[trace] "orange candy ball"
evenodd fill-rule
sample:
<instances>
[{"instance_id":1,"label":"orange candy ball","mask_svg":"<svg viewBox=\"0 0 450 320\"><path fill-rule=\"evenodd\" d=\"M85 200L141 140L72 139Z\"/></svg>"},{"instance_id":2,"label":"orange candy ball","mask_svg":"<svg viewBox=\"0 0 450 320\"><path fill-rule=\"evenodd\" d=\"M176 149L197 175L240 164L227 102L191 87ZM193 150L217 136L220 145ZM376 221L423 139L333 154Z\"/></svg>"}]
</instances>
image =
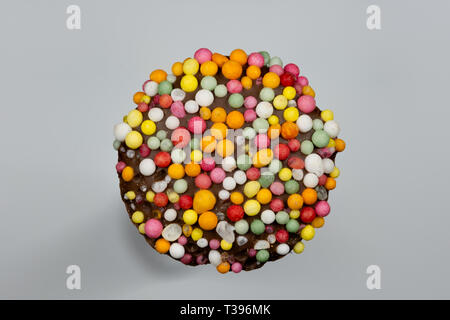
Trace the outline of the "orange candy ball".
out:
<instances>
[{"instance_id":1,"label":"orange candy ball","mask_svg":"<svg viewBox=\"0 0 450 320\"><path fill-rule=\"evenodd\" d=\"M201 107L199 112L200 116L201 117L205 120L209 120L211 117L211 110L207 107Z\"/></svg>"},{"instance_id":2,"label":"orange candy ball","mask_svg":"<svg viewBox=\"0 0 450 320\"><path fill-rule=\"evenodd\" d=\"M201 167L199 164L192 162L188 164L186 164L185 169L185 173L190 177L195 177L199 175L201 171Z\"/></svg>"},{"instance_id":3,"label":"orange candy ball","mask_svg":"<svg viewBox=\"0 0 450 320\"><path fill-rule=\"evenodd\" d=\"M230 60L238 62L241 66L242 65L246 64L247 60L247 55L244 50L240 49L234 49L230 54Z\"/></svg>"},{"instance_id":4,"label":"orange candy ball","mask_svg":"<svg viewBox=\"0 0 450 320\"><path fill-rule=\"evenodd\" d=\"M278 138L280 136L281 128L280 124L274 124L269 127L267 134L269 138L273 140L274 139Z\"/></svg>"},{"instance_id":5,"label":"orange candy ball","mask_svg":"<svg viewBox=\"0 0 450 320\"><path fill-rule=\"evenodd\" d=\"M330 177L328 177L325 184L325 188L328 190L332 190L335 189L336 185L336 180L334 178Z\"/></svg>"},{"instance_id":6,"label":"orange candy ball","mask_svg":"<svg viewBox=\"0 0 450 320\"><path fill-rule=\"evenodd\" d=\"M212 136L206 136L202 137L200 144L202 151L206 153L211 153L215 150L216 146L216 139Z\"/></svg>"},{"instance_id":7,"label":"orange candy ball","mask_svg":"<svg viewBox=\"0 0 450 320\"><path fill-rule=\"evenodd\" d=\"M200 226L203 230L212 230L217 226L218 220L217 215L214 213L210 211L206 211L200 215L198 222Z\"/></svg>"},{"instance_id":8,"label":"orange candy ball","mask_svg":"<svg viewBox=\"0 0 450 320\"><path fill-rule=\"evenodd\" d=\"M134 171L132 167L128 166L127 166L123 169L122 173L122 177L124 181L128 182L132 180L134 176Z\"/></svg>"},{"instance_id":9,"label":"orange candy ball","mask_svg":"<svg viewBox=\"0 0 450 320\"><path fill-rule=\"evenodd\" d=\"M228 61L223 64L222 69L222 73L227 79L232 80L238 79L241 76L242 72L242 66L238 62L231 60Z\"/></svg>"},{"instance_id":10,"label":"orange candy ball","mask_svg":"<svg viewBox=\"0 0 450 320\"><path fill-rule=\"evenodd\" d=\"M173 179L180 179L184 177L185 173L185 171L183 165L178 163L172 163L168 168L168 175Z\"/></svg>"},{"instance_id":11,"label":"orange candy ball","mask_svg":"<svg viewBox=\"0 0 450 320\"><path fill-rule=\"evenodd\" d=\"M284 122L281 126L281 135L284 139L288 140L297 137L297 136L299 132L298 126L295 123L291 122Z\"/></svg>"},{"instance_id":12,"label":"orange candy ball","mask_svg":"<svg viewBox=\"0 0 450 320\"><path fill-rule=\"evenodd\" d=\"M250 65L246 70L246 74L250 79L255 80L261 75L261 70L258 66L254 65Z\"/></svg>"},{"instance_id":13,"label":"orange candy ball","mask_svg":"<svg viewBox=\"0 0 450 320\"><path fill-rule=\"evenodd\" d=\"M237 129L241 128L244 124L245 121L242 113L238 111L231 111L227 116L226 122L229 128L236 129Z\"/></svg>"},{"instance_id":14,"label":"orange candy ball","mask_svg":"<svg viewBox=\"0 0 450 320\"><path fill-rule=\"evenodd\" d=\"M164 70L158 69L153 71L152 71L150 75L150 80L154 81L158 83L162 82L162 81L166 80L167 76L167 74Z\"/></svg>"},{"instance_id":15,"label":"orange candy ball","mask_svg":"<svg viewBox=\"0 0 450 320\"><path fill-rule=\"evenodd\" d=\"M302 87L302 94L304 95L308 95L314 97L315 97L315 92L309 85Z\"/></svg>"},{"instance_id":16,"label":"orange candy ball","mask_svg":"<svg viewBox=\"0 0 450 320\"><path fill-rule=\"evenodd\" d=\"M215 137L217 140L221 140L226 138L228 129L226 125L223 123L219 122L212 124L210 131L211 131L211 135ZM225 119L227 119L226 116Z\"/></svg>"},{"instance_id":17,"label":"orange candy ball","mask_svg":"<svg viewBox=\"0 0 450 320\"><path fill-rule=\"evenodd\" d=\"M229 272L230 268L230 264L227 262L223 262L217 266L217 270L221 273L223 274Z\"/></svg>"},{"instance_id":18,"label":"orange candy ball","mask_svg":"<svg viewBox=\"0 0 450 320\"><path fill-rule=\"evenodd\" d=\"M218 68L217 64L213 61L207 61L203 63L200 68L200 71L203 76L213 76L217 74Z\"/></svg>"},{"instance_id":19,"label":"orange candy ball","mask_svg":"<svg viewBox=\"0 0 450 320\"><path fill-rule=\"evenodd\" d=\"M345 150L346 145L344 140L337 138L339 139L335 139L335 147L336 151L341 152Z\"/></svg>"},{"instance_id":20,"label":"orange candy ball","mask_svg":"<svg viewBox=\"0 0 450 320\"><path fill-rule=\"evenodd\" d=\"M303 206L303 201L304 203L302 196L298 194L291 194L288 198L287 203L289 208L294 210L298 210L299 209Z\"/></svg>"},{"instance_id":21,"label":"orange candy ball","mask_svg":"<svg viewBox=\"0 0 450 320\"><path fill-rule=\"evenodd\" d=\"M170 248L170 242L164 239L165 238L161 238L157 240L155 244L155 248L159 253L163 254L168 252Z\"/></svg>"},{"instance_id":22,"label":"orange candy ball","mask_svg":"<svg viewBox=\"0 0 450 320\"><path fill-rule=\"evenodd\" d=\"M252 88L253 82L252 84L252 79L246 76L245 76L241 78L241 83L244 89L248 89L247 90Z\"/></svg>"},{"instance_id":23,"label":"orange candy ball","mask_svg":"<svg viewBox=\"0 0 450 320\"><path fill-rule=\"evenodd\" d=\"M311 188L307 188L303 190L302 195L303 199L305 204L310 205L314 204L317 200L317 192L313 189Z\"/></svg>"},{"instance_id":24,"label":"orange candy ball","mask_svg":"<svg viewBox=\"0 0 450 320\"><path fill-rule=\"evenodd\" d=\"M212 56L212 61L216 63L219 67L222 67L229 59L225 56L221 54L217 53L214 53Z\"/></svg>"},{"instance_id":25,"label":"orange candy ball","mask_svg":"<svg viewBox=\"0 0 450 320\"><path fill-rule=\"evenodd\" d=\"M145 95L145 93L143 92L136 92L133 97L133 100L135 104L137 104L141 103L143 98Z\"/></svg>"},{"instance_id":26,"label":"orange candy ball","mask_svg":"<svg viewBox=\"0 0 450 320\"><path fill-rule=\"evenodd\" d=\"M316 216L318 217L315 217L311 223L311 225L315 228L320 228L324 225L325 221L323 217L322 217Z\"/></svg>"},{"instance_id":27,"label":"orange candy ball","mask_svg":"<svg viewBox=\"0 0 450 320\"><path fill-rule=\"evenodd\" d=\"M272 72L268 72L264 75L263 79L263 83L264 87L268 87L274 89L278 87L280 83L280 79L278 75L276 73Z\"/></svg>"},{"instance_id":28,"label":"orange candy ball","mask_svg":"<svg viewBox=\"0 0 450 320\"><path fill-rule=\"evenodd\" d=\"M180 62L175 62L172 66L171 71L172 69L172 73L176 76L179 76L183 74L183 64Z\"/></svg>"},{"instance_id":29,"label":"orange candy ball","mask_svg":"<svg viewBox=\"0 0 450 320\"><path fill-rule=\"evenodd\" d=\"M222 157L224 158L229 156L233 154L234 152L234 145L232 141L225 139L226 140L221 140L217 143L216 152L218 154Z\"/></svg>"},{"instance_id":30,"label":"orange candy ball","mask_svg":"<svg viewBox=\"0 0 450 320\"><path fill-rule=\"evenodd\" d=\"M226 118L227 114L224 108L220 107L215 107L217 108L213 109L211 116L211 121L215 123L222 123L226 121Z\"/></svg>"}]
</instances>

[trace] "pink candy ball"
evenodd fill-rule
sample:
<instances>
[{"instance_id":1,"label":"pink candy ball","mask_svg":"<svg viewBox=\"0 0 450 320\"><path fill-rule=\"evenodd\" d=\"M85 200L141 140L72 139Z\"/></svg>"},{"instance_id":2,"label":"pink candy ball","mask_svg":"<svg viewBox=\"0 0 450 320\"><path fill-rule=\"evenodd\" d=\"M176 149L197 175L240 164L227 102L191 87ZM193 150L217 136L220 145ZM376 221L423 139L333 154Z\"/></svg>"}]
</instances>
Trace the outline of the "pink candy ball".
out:
<instances>
[{"instance_id":1,"label":"pink candy ball","mask_svg":"<svg viewBox=\"0 0 450 320\"><path fill-rule=\"evenodd\" d=\"M205 158L203 158L200 165L202 169L202 170L206 171L210 171L214 169L215 165L215 160L213 158L209 157Z\"/></svg>"},{"instance_id":2,"label":"pink candy ball","mask_svg":"<svg viewBox=\"0 0 450 320\"><path fill-rule=\"evenodd\" d=\"M195 179L195 184L198 188L203 189L209 189L212 183L210 178L207 174L203 173L201 174L199 174Z\"/></svg>"},{"instance_id":3,"label":"pink candy ball","mask_svg":"<svg viewBox=\"0 0 450 320\"><path fill-rule=\"evenodd\" d=\"M313 111L315 109L316 105L315 99L311 96L307 95L302 95L304 96L300 96L297 101L297 105L300 110L301 111L305 113L309 113Z\"/></svg>"},{"instance_id":4,"label":"pink candy ball","mask_svg":"<svg viewBox=\"0 0 450 320\"><path fill-rule=\"evenodd\" d=\"M255 167L251 167L246 171L246 175L248 180L252 180L253 181L259 179L260 175L260 171L259 169Z\"/></svg>"},{"instance_id":5,"label":"pink candy ball","mask_svg":"<svg viewBox=\"0 0 450 320\"><path fill-rule=\"evenodd\" d=\"M279 77L280 76L284 73L284 69L279 65L274 65L269 68L270 73L271 72L272 72L276 73Z\"/></svg>"},{"instance_id":6,"label":"pink candy ball","mask_svg":"<svg viewBox=\"0 0 450 320\"><path fill-rule=\"evenodd\" d=\"M145 224L144 230L145 230L146 235L150 238L157 238L161 235L163 228L163 226L161 222L157 219L153 219L155 218L148 220Z\"/></svg>"},{"instance_id":7,"label":"pink candy ball","mask_svg":"<svg viewBox=\"0 0 450 320\"><path fill-rule=\"evenodd\" d=\"M315 208L316 214L321 217L324 217L328 215L330 211L330 207L327 201L321 200L316 203Z\"/></svg>"},{"instance_id":8,"label":"pink candy ball","mask_svg":"<svg viewBox=\"0 0 450 320\"><path fill-rule=\"evenodd\" d=\"M306 77L302 76L300 76L299 78L298 76L297 83L300 84L303 88L303 86L307 86L309 83L308 79Z\"/></svg>"},{"instance_id":9,"label":"pink candy ball","mask_svg":"<svg viewBox=\"0 0 450 320\"><path fill-rule=\"evenodd\" d=\"M272 193L276 195L280 195L284 193L284 185L280 182L276 181L278 182L273 182L270 186L270 190Z\"/></svg>"},{"instance_id":10,"label":"pink candy ball","mask_svg":"<svg viewBox=\"0 0 450 320\"><path fill-rule=\"evenodd\" d=\"M254 121L257 117L257 116L256 112L252 109L247 109L244 113L244 118L246 122L250 122Z\"/></svg>"},{"instance_id":11,"label":"pink candy ball","mask_svg":"<svg viewBox=\"0 0 450 320\"><path fill-rule=\"evenodd\" d=\"M184 253L186 254L179 260L184 264L190 264L192 261L192 255L188 253Z\"/></svg>"},{"instance_id":12,"label":"pink candy ball","mask_svg":"<svg viewBox=\"0 0 450 320\"><path fill-rule=\"evenodd\" d=\"M248 109L251 109L255 108L258 102L256 98L253 96L247 96L244 100L244 107Z\"/></svg>"},{"instance_id":13,"label":"pink candy ball","mask_svg":"<svg viewBox=\"0 0 450 320\"><path fill-rule=\"evenodd\" d=\"M238 273L242 271L242 264L238 262L234 262L231 266L231 270L236 273Z\"/></svg>"},{"instance_id":14,"label":"pink candy ball","mask_svg":"<svg viewBox=\"0 0 450 320\"><path fill-rule=\"evenodd\" d=\"M183 235L182 235L178 238L177 242L181 245L185 245L187 242L187 238Z\"/></svg>"},{"instance_id":15,"label":"pink candy ball","mask_svg":"<svg viewBox=\"0 0 450 320\"><path fill-rule=\"evenodd\" d=\"M300 72L299 68L296 64L290 63L284 67L284 69L285 71L293 74L297 77L299 76Z\"/></svg>"},{"instance_id":16,"label":"pink candy ball","mask_svg":"<svg viewBox=\"0 0 450 320\"><path fill-rule=\"evenodd\" d=\"M319 177L319 179L318 184L322 186L325 185L325 184L327 180L327 175L323 174L323 175Z\"/></svg>"},{"instance_id":17,"label":"pink candy ball","mask_svg":"<svg viewBox=\"0 0 450 320\"><path fill-rule=\"evenodd\" d=\"M184 106L182 102L180 101L175 101L171 106L170 108L171 112L175 117L180 118L184 118L186 114Z\"/></svg>"},{"instance_id":18,"label":"pink candy ball","mask_svg":"<svg viewBox=\"0 0 450 320\"><path fill-rule=\"evenodd\" d=\"M213 182L217 184L218 184L222 183L226 176L226 175L225 171L221 168L219 167L217 167L213 169L212 170L210 173L210 177Z\"/></svg>"},{"instance_id":19,"label":"pink candy ball","mask_svg":"<svg viewBox=\"0 0 450 320\"><path fill-rule=\"evenodd\" d=\"M206 129L206 124L205 120L198 116L195 116L190 119L188 123L188 127L189 131L195 134L202 134Z\"/></svg>"},{"instance_id":20,"label":"pink candy ball","mask_svg":"<svg viewBox=\"0 0 450 320\"><path fill-rule=\"evenodd\" d=\"M125 162L121 161L119 161L116 165L116 169L118 173L121 173L126 166L127 166Z\"/></svg>"},{"instance_id":21,"label":"pink candy ball","mask_svg":"<svg viewBox=\"0 0 450 320\"><path fill-rule=\"evenodd\" d=\"M207 260L203 255L199 255L198 257L197 255L196 262L198 265L202 265L206 263L207 261Z\"/></svg>"},{"instance_id":22,"label":"pink candy ball","mask_svg":"<svg viewBox=\"0 0 450 320\"><path fill-rule=\"evenodd\" d=\"M301 146L300 141L299 141L296 139L290 139L288 142L288 146L290 150L290 151L295 152L299 150Z\"/></svg>"},{"instance_id":23,"label":"pink candy ball","mask_svg":"<svg viewBox=\"0 0 450 320\"><path fill-rule=\"evenodd\" d=\"M258 149L262 149L266 148L270 146L270 141L269 137L265 134L261 133L263 134L258 134L255 138L255 144L257 148Z\"/></svg>"},{"instance_id":24,"label":"pink candy ball","mask_svg":"<svg viewBox=\"0 0 450 320\"><path fill-rule=\"evenodd\" d=\"M255 257L257 253L258 252L254 249L252 248L248 250L248 253L249 257Z\"/></svg>"},{"instance_id":25,"label":"pink candy ball","mask_svg":"<svg viewBox=\"0 0 450 320\"><path fill-rule=\"evenodd\" d=\"M240 81L236 80L231 80L227 82L226 86L229 93L239 93L242 91L243 87Z\"/></svg>"},{"instance_id":26,"label":"pink candy ball","mask_svg":"<svg viewBox=\"0 0 450 320\"><path fill-rule=\"evenodd\" d=\"M220 247L220 243L219 240L215 239L211 239L209 242L209 245L211 249L215 250L219 248Z\"/></svg>"},{"instance_id":27,"label":"pink candy ball","mask_svg":"<svg viewBox=\"0 0 450 320\"><path fill-rule=\"evenodd\" d=\"M274 198L270 203L270 209L275 212L278 212L284 209L284 205L283 200L282 200L278 198Z\"/></svg>"},{"instance_id":28,"label":"pink candy ball","mask_svg":"<svg viewBox=\"0 0 450 320\"><path fill-rule=\"evenodd\" d=\"M300 95L302 92L302 88L303 88L298 82L294 84L294 87L296 91L296 93Z\"/></svg>"},{"instance_id":29,"label":"pink candy ball","mask_svg":"<svg viewBox=\"0 0 450 320\"><path fill-rule=\"evenodd\" d=\"M190 133L187 129L183 127L179 127L174 130L171 135L171 140L174 146L178 148L183 148L189 144L191 137Z\"/></svg>"},{"instance_id":30,"label":"pink candy ball","mask_svg":"<svg viewBox=\"0 0 450 320\"><path fill-rule=\"evenodd\" d=\"M261 68L264 66L264 58L260 53L254 52L256 53L251 53L248 57L248 61L247 59L248 65L253 65L257 66Z\"/></svg>"},{"instance_id":31,"label":"pink candy ball","mask_svg":"<svg viewBox=\"0 0 450 320\"><path fill-rule=\"evenodd\" d=\"M201 48L197 50L194 55L194 59L195 59L201 64L212 59L212 53L209 49L205 48Z\"/></svg>"}]
</instances>

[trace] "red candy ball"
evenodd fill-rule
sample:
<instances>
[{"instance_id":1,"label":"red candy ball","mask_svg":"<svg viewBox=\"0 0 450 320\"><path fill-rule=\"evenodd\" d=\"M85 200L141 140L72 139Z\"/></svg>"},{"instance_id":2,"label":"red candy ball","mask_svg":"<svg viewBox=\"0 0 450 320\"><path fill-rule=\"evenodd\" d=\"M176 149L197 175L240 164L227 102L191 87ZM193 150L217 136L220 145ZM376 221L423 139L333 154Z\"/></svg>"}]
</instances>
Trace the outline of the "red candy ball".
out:
<instances>
[{"instance_id":1,"label":"red candy ball","mask_svg":"<svg viewBox=\"0 0 450 320\"><path fill-rule=\"evenodd\" d=\"M139 103L139 104L137 108L139 111L143 113L148 111L149 110L149 106L144 102L143 102Z\"/></svg>"},{"instance_id":2,"label":"red candy ball","mask_svg":"<svg viewBox=\"0 0 450 320\"><path fill-rule=\"evenodd\" d=\"M284 204L282 200L278 198L274 198L270 203L270 207L272 211L277 212L278 212L284 209Z\"/></svg>"},{"instance_id":3,"label":"red candy ball","mask_svg":"<svg viewBox=\"0 0 450 320\"><path fill-rule=\"evenodd\" d=\"M300 219L305 223L310 223L313 221L316 216L315 210L311 207L303 207L301 210L300 215Z\"/></svg>"},{"instance_id":4,"label":"red candy ball","mask_svg":"<svg viewBox=\"0 0 450 320\"><path fill-rule=\"evenodd\" d=\"M169 108L173 102L171 96L167 94L163 94L165 95L160 96L159 101L159 103L162 108Z\"/></svg>"},{"instance_id":5,"label":"red candy ball","mask_svg":"<svg viewBox=\"0 0 450 320\"><path fill-rule=\"evenodd\" d=\"M155 205L159 207L163 207L167 205L168 201L168 196L164 193L158 193L154 196L154 200L153 201Z\"/></svg>"},{"instance_id":6,"label":"red candy ball","mask_svg":"<svg viewBox=\"0 0 450 320\"><path fill-rule=\"evenodd\" d=\"M149 155L151 151L147 144L142 144L139 149L140 156L143 158L145 158Z\"/></svg>"},{"instance_id":7,"label":"red candy ball","mask_svg":"<svg viewBox=\"0 0 450 320\"><path fill-rule=\"evenodd\" d=\"M259 169L255 167L251 167L246 171L246 175L248 180L256 180L260 178L260 171Z\"/></svg>"},{"instance_id":8,"label":"red candy ball","mask_svg":"<svg viewBox=\"0 0 450 320\"><path fill-rule=\"evenodd\" d=\"M283 243L287 242L289 238L289 234L288 234L287 230L281 229L277 231L275 235L277 241L281 243Z\"/></svg>"},{"instance_id":9,"label":"red candy ball","mask_svg":"<svg viewBox=\"0 0 450 320\"><path fill-rule=\"evenodd\" d=\"M158 153L157 153L154 158L155 165L162 168L168 167L171 161L171 157L169 153L167 152L162 151Z\"/></svg>"},{"instance_id":10,"label":"red candy ball","mask_svg":"<svg viewBox=\"0 0 450 320\"><path fill-rule=\"evenodd\" d=\"M319 179L318 184L322 186L326 184L327 178L328 178L326 174L323 174L323 175L319 177Z\"/></svg>"},{"instance_id":11,"label":"red candy ball","mask_svg":"<svg viewBox=\"0 0 450 320\"><path fill-rule=\"evenodd\" d=\"M288 141L288 146L290 150L290 151L295 152L299 150L300 148L300 141L299 141L296 139L292 139Z\"/></svg>"},{"instance_id":12,"label":"red candy ball","mask_svg":"<svg viewBox=\"0 0 450 320\"><path fill-rule=\"evenodd\" d=\"M280 160L282 161L288 158L290 154L290 150L287 144L278 144L274 149L274 156Z\"/></svg>"},{"instance_id":13,"label":"red candy ball","mask_svg":"<svg viewBox=\"0 0 450 320\"><path fill-rule=\"evenodd\" d=\"M186 210L191 208L193 204L193 200L191 196L187 195L182 195L179 200L179 205L182 209Z\"/></svg>"},{"instance_id":14,"label":"red candy ball","mask_svg":"<svg viewBox=\"0 0 450 320\"><path fill-rule=\"evenodd\" d=\"M303 169L304 167L304 161L299 157L290 157L287 161L288 166L293 169Z\"/></svg>"},{"instance_id":15,"label":"red candy ball","mask_svg":"<svg viewBox=\"0 0 450 320\"><path fill-rule=\"evenodd\" d=\"M292 86L294 85L296 81L296 77L292 73L286 72L280 76L280 81L281 85L285 87L288 86Z\"/></svg>"},{"instance_id":16,"label":"red candy ball","mask_svg":"<svg viewBox=\"0 0 450 320\"><path fill-rule=\"evenodd\" d=\"M210 178L207 174L203 173L201 174L199 174L195 179L195 184L198 188L203 189L209 189L212 183L211 179Z\"/></svg>"},{"instance_id":17,"label":"red candy ball","mask_svg":"<svg viewBox=\"0 0 450 320\"><path fill-rule=\"evenodd\" d=\"M231 205L227 210L227 216L231 221L235 222L241 220L244 216L244 210L241 206L237 205Z\"/></svg>"}]
</instances>

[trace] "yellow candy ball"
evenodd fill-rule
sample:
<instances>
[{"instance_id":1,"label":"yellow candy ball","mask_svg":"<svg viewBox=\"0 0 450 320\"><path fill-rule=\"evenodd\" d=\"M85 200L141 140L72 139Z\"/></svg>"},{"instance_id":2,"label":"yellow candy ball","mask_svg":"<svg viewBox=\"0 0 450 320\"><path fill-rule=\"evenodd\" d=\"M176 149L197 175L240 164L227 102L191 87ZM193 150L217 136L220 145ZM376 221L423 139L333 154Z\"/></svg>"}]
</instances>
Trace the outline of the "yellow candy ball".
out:
<instances>
[{"instance_id":1,"label":"yellow candy ball","mask_svg":"<svg viewBox=\"0 0 450 320\"><path fill-rule=\"evenodd\" d=\"M336 143L334 139L330 138L329 142L327 146L329 148L334 148L336 145Z\"/></svg>"},{"instance_id":2,"label":"yellow candy ball","mask_svg":"<svg viewBox=\"0 0 450 320\"><path fill-rule=\"evenodd\" d=\"M187 237L191 236L193 230L191 226L187 224L184 224L182 228L183 235Z\"/></svg>"},{"instance_id":3,"label":"yellow candy ball","mask_svg":"<svg viewBox=\"0 0 450 320\"><path fill-rule=\"evenodd\" d=\"M329 175L330 177L335 178L339 177L340 173L340 170L336 167L335 166L333 170Z\"/></svg>"},{"instance_id":4,"label":"yellow candy ball","mask_svg":"<svg viewBox=\"0 0 450 320\"><path fill-rule=\"evenodd\" d=\"M145 223L141 223L138 227L138 229L141 234L145 234Z\"/></svg>"},{"instance_id":5,"label":"yellow candy ball","mask_svg":"<svg viewBox=\"0 0 450 320\"><path fill-rule=\"evenodd\" d=\"M131 126L129 127L135 128L139 126L142 123L143 117L142 113L138 110L135 109L130 111L127 116L127 123Z\"/></svg>"},{"instance_id":6,"label":"yellow candy ball","mask_svg":"<svg viewBox=\"0 0 450 320\"><path fill-rule=\"evenodd\" d=\"M141 134L139 132L132 130L134 131L129 132L126 137L125 140L126 145L130 148L132 149L136 149L140 147L141 146L143 142L143 138Z\"/></svg>"},{"instance_id":7,"label":"yellow candy ball","mask_svg":"<svg viewBox=\"0 0 450 320\"><path fill-rule=\"evenodd\" d=\"M134 191L129 191L125 193L126 198L130 200L134 200L136 197L136 195Z\"/></svg>"},{"instance_id":8,"label":"yellow candy ball","mask_svg":"<svg viewBox=\"0 0 450 320\"><path fill-rule=\"evenodd\" d=\"M260 203L256 200L247 200L244 205L244 209L245 213L249 216L254 216L258 214L261 208L261 207Z\"/></svg>"},{"instance_id":9,"label":"yellow candy ball","mask_svg":"<svg viewBox=\"0 0 450 320\"><path fill-rule=\"evenodd\" d=\"M285 181L287 181L291 179L292 177L292 171L288 168L282 168L279 172L279 176L280 180Z\"/></svg>"},{"instance_id":10,"label":"yellow candy ball","mask_svg":"<svg viewBox=\"0 0 450 320\"><path fill-rule=\"evenodd\" d=\"M142 98L142 102L146 103L146 104L150 103L151 99L151 97L147 95L144 95Z\"/></svg>"},{"instance_id":11,"label":"yellow candy ball","mask_svg":"<svg viewBox=\"0 0 450 320\"><path fill-rule=\"evenodd\" d=\"M256 168L260 168L269 165L273 158L273 151L270 149L263 149L261 150L260 150L254 155L252 160L253 164Z\"/></svg>"},{"instance_id":12,"label":"yellow candy ball","mask_svg":"<svg viewBox=\"0 0 450 320\"><path fill-rule=\"evenodd\" d=\"M146 135L153 135L156 131L156 124L151 120L144 120L146 121L142 122L141 129L142 132Z\"/></svg>"},{"instance_id":13,"label":"yellow candy ball","mask_svg":"<svg viewBox=\"0 0 450 320\"><path fill-rule=\"evenodd\" d=\"M259 191L261 187L260 183L257 181L249 181L244 185L244 189L243 191L245 195L247 198L251 198L255 196Z\"/></svg>"},{"instance_id":14,"label":"yellow candy ball","mask_svg":"<svg viewBox=\"0 0 450 320\"><path fill-rule=\"evenodd\" d=\"M321 116L322 120L326 122L327 121L333 120L334 118L333 112L331 110L327 109L321 112Z\"/></svg>"},{"instance_id":15,"label":"yellow candy ball","mask_svg":"<svg viewBox=\"0 0 450 320\"><path fill-rule=\"evenodd\" d=\"M144 215L142 211L136 211L133 213L131 218L134 223L142 223L144 220Z\"/></svg>"},{"instance_id":16,"label":"yellow candy ball","mask_svg":"<svg viewBox=\"0 0 450 320\"><path fill-rule=\"evenodd\" d=\"M300 236L301 234L302 239L308 241L313 239L315 234L315 229L310 225L306 225L301 231Z\"/></svg>"},{"instance_id":17,"label":"yellow candy ball","mask_svg":"<svg viewBox=\"0 0 450 320\"><path fill-rule=\"evenodd\" d=\"M220 244L222 249L226 251L230 250L232 247L232 243L230 243L226 241L223 239L222 239Z\"/></svg>"},{"instance_id":18,"label":"yellow candy ball","mask_svg":"<svg viewBox=\"0 0 450 320\"><path fill-rule=\"evenodd\" d=\"M290 86L288 86L283 89L283 96L287 97L285 98L289 100L290 100L294 99L296 95L296 91L294 87Z\"/></svg>"},{"instance_id":19,"label":"yellow candy ball","mask_svg":"<svg viewBox=\"0 0 450 320\"><path fill-rule=\"evenodd\" d=\"M176 203L178 202L180 197L177 193L172 191L168 193L168 200L172 203Z\"/></svg>"},{"instance_id":20,"label":"yellow candy ball","mask_svg":"<svg viewBox=\"0 0 450 320\"><path fill-rule=\"evenodd\" d=\"M198 81L196 77L192 75L187 75L183 76L180 82L181 89L185 91L186 92L192 92L196 90L198 86Z\"/></svg>"},{"instance_id":21,"label":"yellow candy ball","mask_svg":"<svg viewBox=\"0 0 450 320\"><path fill-rule=\"evenodd\" d=\"M273 103L273 105L277 110L281 110L285 109L288 104L288 99L283 95L278 95L274 98Z\"/></svg>"},{"instance_id":22,"label":"yellow candy ball","mask_svg":"<svg viewBox=\"0 0 450 320\"><path fill-rule=\"evenodd\" d=\"M194 229L191 234L191 238L195 241L196 241L202 238L203 234L203 230L199 228L194 228Z\"/></svg>"},{"instance_id":23,"label":"yellow candy ball","mask_svg":"<svg viewBox=\"0 0 450 320\"><path fill-rule=\"evenodd\" d=\"M146 194L146 200L149 202L153 202L155 195L156 194L152 191L148 191Z\"/></svg>"},{"instance_id":24,"label":"yellow candy ball","mask_svg":"<svg viewBox=\"0 0 450 320\"><path fill-rule=\"evenodd\" d=\"M302 253L304 250L304 244L301 242L297 242L294 246L293 251L298 254Z\"/></svg>"},{"instance_id":25,"label":"yellow candy ball","mask_svg":"<svg viewBox=\"0 0 450 320\"><path fill-rule=\"evenodd\" d=\"M198 216L196 212L194 210L190 209L188 210L186 210L183 214L183 221L188 225L193 225L197 220Z\"/></svg>"},{"instance_id":26,"label":"yellow candy ball","mask_svg":"<svg viewBox=\"0 0 450 320\"><path fill-rule=\"evenodd\" d=\"M300 211L298 210L291 210L289 214L290 218L293 219L298 219L300 216Z\"/></svg>"},{"instance_id":27,"label":"yellow candy ball","mask_svg":"<svg viewBox=\"0 0 450 320\"><path fill-rule=\"evenodd\" d=\"M201 161L203 157L203 155L201 151L199 150L193 150L190 155L190 157L192 161L197 163Z\"/></svg>"},{"instance_id":28,"label":"yellow candy ball","mask_svg":"<svg viewBox=\"0 0 450 320\"><path fill-rule=\"evenodd\" d=\"M299 109L296 107L290 107L286 109L285 110L283 114L283 115L286 121L295 122L299 117Z\"/></svg>"},{"instance_id":29,"label":"yellow candy ball","mask_svg":"<svg viewBox=\"0 0 450 320\"><path fill-rule=\"evenodd\" d=\"M274 125L279 123L279 118L275 115L271 115L268 119L268 121L270 125Z\"/></svg>"},{"instance_id":30,"label":"yellow candy ball","mask_svg":"<svg viewBox=\"0 0 450 320\"><path fill-rule=\"evenodd\" d=\"M185 61L183 64L183 72L187 75L194 75L198 72L199 68L199 64L198 61L192 58L190 58L186 60Z\"/></svg>"}]
</instances>

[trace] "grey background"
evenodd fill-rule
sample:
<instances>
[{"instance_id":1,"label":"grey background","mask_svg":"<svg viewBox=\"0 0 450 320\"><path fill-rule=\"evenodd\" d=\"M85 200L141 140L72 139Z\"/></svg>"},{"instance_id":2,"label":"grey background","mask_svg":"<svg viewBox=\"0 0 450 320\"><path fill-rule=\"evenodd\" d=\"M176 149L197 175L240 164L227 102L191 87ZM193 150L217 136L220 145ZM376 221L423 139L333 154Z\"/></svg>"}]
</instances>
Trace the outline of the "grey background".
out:
<instances>
[{"instance_id":1,"label":"grey background","mask_svg":"<svg viewBox=\"0 0 450 320\"><path fill-rule=\"evenodd\" d=\"M187 298L276 298L299 299L322 298L450 298L448 290L450 283L448 187L449 105L448 101L450 6L447 1L155 1L29 1L2 1L0 5L0 85L1 89L0 164L0 298L114 298L176 299ZM169 69L172 63L190 56L198 47L207 47L222 54L240 46L248 52L266 50L288 62L296 62L316 90L319 107L332 109L343 129L340 136L347 141L347 150L336 159L341 172L337 188L331 195L332 212L302 255L291 255L254 272L221 276L210 266L189 268L152 250L129 221L119 195L118 181L115 172L116 153L112 147L112 127L133 107L132 96L155 67ZM366 7L371 4L380 5L382 12L382 31L369 31L366 27ZM65 269L72 263L82 268L82 290L67 291ZM82 11L82 30L66 30L66 6L79 4ZM367 290L366 285L366 268L374 263L382 269L381 290Z\"/></svg>"}]
</instances>

